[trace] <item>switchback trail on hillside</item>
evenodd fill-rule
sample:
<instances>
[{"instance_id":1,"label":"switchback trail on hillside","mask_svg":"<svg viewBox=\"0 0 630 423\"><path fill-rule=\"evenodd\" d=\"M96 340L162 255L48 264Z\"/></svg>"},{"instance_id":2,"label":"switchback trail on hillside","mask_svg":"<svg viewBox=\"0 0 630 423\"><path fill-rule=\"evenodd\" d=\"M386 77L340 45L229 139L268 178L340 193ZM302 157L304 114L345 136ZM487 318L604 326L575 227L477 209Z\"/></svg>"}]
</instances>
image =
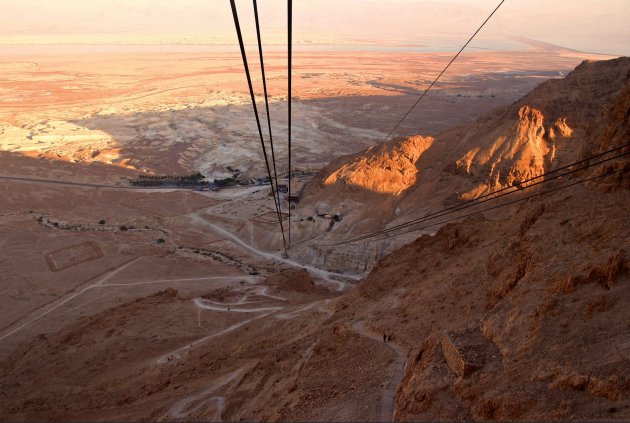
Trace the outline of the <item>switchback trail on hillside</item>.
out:
<instances>
[{"instance_id":1,"label":"switchback trail on hillside","mask_svg":"<svg viewBox=\"0 0 630 423\"><path fill-rule=\"evenodd\" d=\"M215 232L231 240L239 246L250 252L269 260L276 261L294 267L303 269L321 278L338 286L337 290L342 291L345 287L345 283L338 279L343 279L357 281L361 279L362 275L346 274L337 273L325 270L312 266L300 263L296 261L268 252L259 249L247 243L227 230L206 220L198 213L192 213L190 216L195 223L199 223L210 228Z\"/></svg>"}]
</instances>

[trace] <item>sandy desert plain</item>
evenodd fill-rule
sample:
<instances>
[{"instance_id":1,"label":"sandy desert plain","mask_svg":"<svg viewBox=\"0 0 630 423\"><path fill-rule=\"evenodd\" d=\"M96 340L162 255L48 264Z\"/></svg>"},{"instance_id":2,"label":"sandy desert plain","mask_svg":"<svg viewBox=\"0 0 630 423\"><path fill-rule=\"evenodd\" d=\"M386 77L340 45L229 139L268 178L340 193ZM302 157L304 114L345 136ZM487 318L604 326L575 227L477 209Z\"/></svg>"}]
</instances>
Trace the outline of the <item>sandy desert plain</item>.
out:
<instances>
[{"instance_id":1,"label":"sandy desert plain","mask_svg":"<svg viewBox=\"0 0 630 423\"><path fill-rule=\"evenodd\" d=\"M262 221L274 208L266 187L233 188L211 193L173 189L135 189L126 182L141 173L186 174L200 170L208 179L230 177L237 168L242 177L264 176L263 163L240 57L232 52L104 50L52 48L38 51L6 46L0 64L0 361L35 353L40 366L19 376L2 376L2 384L29 392L20 397L2 399L1 419L95 419L99 420L228 418L234 420L264 415L266 387L277 382L273 372L285 372L281 384L307 375L318 345L303 345L305 336L333 313L332 298L352 288L362 274L345 269L317 268L302 257L282 257L277 225ZM377 144L453 54L449 52L415 53L325 50L294 52L294 165L319 169L337 157ZM464 54L397 133L432 135L470 121L493 108L511 103L543 81L563 76L585 58L604 58L532 42L518 51L475 51ZM364 374L350 367L339 371L338 377L355 379L354 402L337 410L324 407L325 398L308 398L308 415L293 411L292 418L380 420L391 408L389 372L399 364L401 352L377 342L358 324L354 338L344 341L356 345L354 356L340 356L338 360L385 361L381 374ZM266 56L273 124L280 169L286 169L286 56L273 50ZM290 361L246 347L265 340L287 343ZM216 356L200 372L182 363L203 359L197 354L201 345ZM102 394L99 402L82 395L96 385ZM296 224L292 240L299 241L305 236ZM262 91L258 68L253 68L256 88ZM130 382L139 375L147 382L143 387ZM315 379L312 392L323 392ZM324 230L328 222L313 223Z\"/></svg>"}]
</instances>

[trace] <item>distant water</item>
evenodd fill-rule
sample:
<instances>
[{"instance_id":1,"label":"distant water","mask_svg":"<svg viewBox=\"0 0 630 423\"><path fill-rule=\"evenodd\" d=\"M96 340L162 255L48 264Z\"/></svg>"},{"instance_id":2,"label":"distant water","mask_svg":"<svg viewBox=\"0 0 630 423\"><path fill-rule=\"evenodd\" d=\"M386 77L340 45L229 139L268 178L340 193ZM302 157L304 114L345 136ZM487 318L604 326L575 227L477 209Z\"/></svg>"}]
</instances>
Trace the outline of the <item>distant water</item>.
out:
<instances>
[{"instance_id":1,"label":"distant water","mask_svg":"<svg viewBox=\"0 0 630 423\"><path fill-rule=\"evenodd\" d=\"M238 52L238 45L187 45L180 45L0 45L0 55L50 55L69 54L144 53L185 53ZM339 51L413 53L449 52L457 52L466 40L459 42L451 40L423 40L423 44L380 45L376 44L298 44L294 45L294 51L300 52L321 51ZM522 50L528 47L525 44L509 40L503 41L491 41L481 40L468 46L467 51L491 50L495 51L514 50ZM265 51L272 51L277 52L286 50L286 46L280 45L265 46ZM253 46L248 46L248 50L257 48Z\"/></svg>"}]
</instances>

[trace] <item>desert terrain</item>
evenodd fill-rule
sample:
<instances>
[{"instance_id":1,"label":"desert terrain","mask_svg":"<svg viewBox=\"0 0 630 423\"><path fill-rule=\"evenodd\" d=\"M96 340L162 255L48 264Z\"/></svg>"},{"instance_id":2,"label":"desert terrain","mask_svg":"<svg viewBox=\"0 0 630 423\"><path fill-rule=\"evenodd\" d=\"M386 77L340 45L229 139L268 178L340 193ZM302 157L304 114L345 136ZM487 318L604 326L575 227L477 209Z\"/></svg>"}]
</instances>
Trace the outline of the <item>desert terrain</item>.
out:
<instances>
[{"instance_id":1,"label":"desert terrain","mask_svg":"<svg viewBox=\"0 0 630 423\"><path fill-rule=\"evenodd\" d=\"M240 56L236 52L208 51L143 52L132 49L115 52L76 47L27 48L5 46L0 63L0 150L79 163L98 162L145 172L161 174L186 174L198 170L209 178L225 178L233 175L226 167L239 170L243 178L264 175L264 166ZM333 158L356 152L382 141L392 127L452 56L451 52L417 53L355 51L298 51L294 56L293 153L296 166L322 168ZM486 51L466 53L403 124L397 134L435 134L470 121L495 107L512 103L545 79L562 77L583 59L595 56L533 42L519 51ZM272 49L265 58L275 136L282 170L287 168L286 53ZM262 86L255 49L249 52L256 91L262 96Z\"/></svg>"},{"instance_id":2,"label":"desert terrain","mask_svg":"<svg viewBox=\"0 0 630 423\"><path fill-rule=\"evenodd\" d=\"M521 51L468 52L386 145L380 144L398 118L450 57L451 53L296 52L293 146L296 166L322 169L317 175L300 180L301 198L290 220L294 244L284 256L268 186L237 187L218 191L131 187L128 180L140 174L187 174L200 170L208 179L263 176L263 164L239 57L227 52L10 54L1 59L0 104L0 307L0 418L4 420L212 421L223 420L508 420L627 419L629 415L627 294L628 281L628 155L577 176L598 177L591 182L461 221L387 239L335 246L356 236L397 225L628 142L629 59L580 63L585 59L606 59L538 43ZM275 140L286 140L286 79L283 53L270 52L267 61ZM278 157L286 157L285 143L278 144ZM575 181L569 176L550 185Z\"/></svg>"}]
</instances>

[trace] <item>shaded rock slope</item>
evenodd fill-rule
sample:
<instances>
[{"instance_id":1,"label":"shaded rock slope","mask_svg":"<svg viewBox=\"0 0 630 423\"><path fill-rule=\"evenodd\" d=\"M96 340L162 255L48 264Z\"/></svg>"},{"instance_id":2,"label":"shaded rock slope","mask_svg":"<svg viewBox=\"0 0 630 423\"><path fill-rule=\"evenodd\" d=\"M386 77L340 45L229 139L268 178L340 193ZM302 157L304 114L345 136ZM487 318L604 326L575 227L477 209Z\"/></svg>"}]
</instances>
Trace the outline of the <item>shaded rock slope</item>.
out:
<instances>
[{"instance_id":1,"label":"shaded rock slope","mask_svg":"<svg viewBox=\"0 0 630 423\"><path fill-rule=\"evenodd\" d=\"M630 58L624 57L613 60L596 62L585 61L563 79L546 81L514 104L494 110L471 124L444 132L433 139L417 136L393 140L355 155L340 158L323 170L320 175L304 188L298 213L306 216L316 214L318 204L326 203L332 211L340 216L341 222L331 227L296 224L296 234L303 239L316 238L313 242L304 242L296 251L303 259L316 261L322 257L331 257L324 264L343 270L359 271L370 267L373 262L412 239L405 237L362 245L359 252L354 246L321 247L322 243L347 239L397 224L519 182L588 156L597 148L617 146L627 135L627 104ZM594 138L605 140L596 145ZM343 257L334 261L333 256Z\"/></svg>"}]
</instances>

